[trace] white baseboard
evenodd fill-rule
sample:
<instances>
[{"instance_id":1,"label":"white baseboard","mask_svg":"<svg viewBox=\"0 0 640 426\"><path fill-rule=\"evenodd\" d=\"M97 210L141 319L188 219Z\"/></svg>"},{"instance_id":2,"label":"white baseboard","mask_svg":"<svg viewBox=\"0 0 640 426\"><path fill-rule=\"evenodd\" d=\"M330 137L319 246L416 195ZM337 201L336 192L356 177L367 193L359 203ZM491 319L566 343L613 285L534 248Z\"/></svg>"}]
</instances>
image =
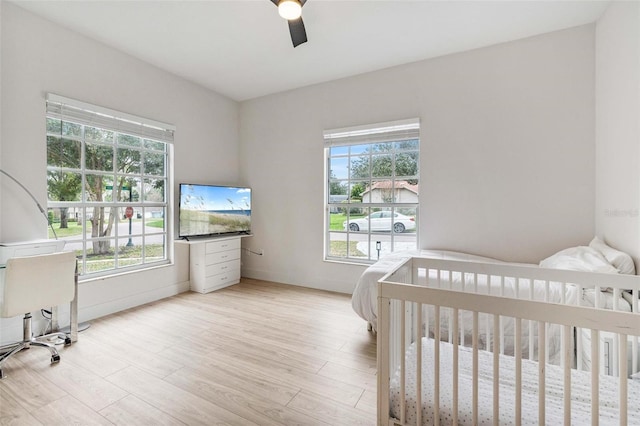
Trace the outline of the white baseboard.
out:
<instances>
[{"instance_id":1,"label":"white baseboard","mask_svg":"<svg viewBox=\"0 0 640 426\"><path fill-rule=\"evenodd\" d=\"M292 277L287 274L280 274L275 272L255 269L243 268L241 272L243 277L273 282L286 284L303 287L324 290L341 293L352 294L355 282L329 280L324 278L312 280L301 280L298 278Z\"/></svg>"},{"instance_id":2,"label":"white baseboard","mask_svg":"<svg viewBox=\"0 0 640 426\"><path fill-rule=\"evenodd\" d=\"M189 281L187 281L148 291L129 296L125 298L110 301L97 305L86 307L80 306L78 316L80 322L88 321L125 310L131 308L189 291Z\"/></svg>"},{"instance_id":3,"label":"white baseboard","mask_svg":"<svg viewBox=\"0 0 640 426\"><path fill-rule=\"evenodd\" d=\"M79 322L89 322L94 319L118 312L127 309L138 306L189 291L189 281L187 281L137 294L123 298L88 307L82 307L81 302L78 315ZM0 320L0 346L8 345L21 340L23 331L23 324L22 315L14 318L4 318ZM42 317L38 311L33 313L32 325L32 329L35 334L39 334L47 324L47 320ZM60 306L58 321L60 327L64 327L69 325L69 310L68 306Z\"/></svg>"}]
</instances>

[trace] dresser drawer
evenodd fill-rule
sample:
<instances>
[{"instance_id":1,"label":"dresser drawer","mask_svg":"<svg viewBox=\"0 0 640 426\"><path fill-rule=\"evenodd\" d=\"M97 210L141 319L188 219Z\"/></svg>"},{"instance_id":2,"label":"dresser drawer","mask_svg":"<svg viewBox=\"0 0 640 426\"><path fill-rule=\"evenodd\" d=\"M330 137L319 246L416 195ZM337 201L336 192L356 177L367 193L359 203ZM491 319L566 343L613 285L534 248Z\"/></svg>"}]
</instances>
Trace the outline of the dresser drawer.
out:
<instances>
[{"instance_id":1,"label":"dresser drawer","mask_svg":"<svg viewBox=\"0 0 640 426\"><path fill-rule=\"evenodd\" d=\"M240 250L230 250L228 251L224 251L212 253L205 256L205 265L211 265L219 263L226 262L238 259L241 257Z\"/></svg>"},{"instance_id":2,"label":"dresser drawer","mask_svg":"<svg viewBox=\"0 0 640 426\"><path fill-rule=\"evenodd\" d=\"M240 238L236 238L232 239L228 239L217 241L206 242L205 253L207 255L213 253L232 250L239 250L241 246Z\"/></svg>"},{"instance_id":3,"label":"dresser drawer","mask_svg":"<svg viewBox=\"0 0 640 426\"><path fill-rule=\"evenodd\" d=\"M239 268L233 269L235 270L230 270L225 273L210 276L206 278L204 287L202 291L204 293L212 291L221 288L234 284L238 283L240 279L240 272Z\"/></svg>"},{"instance_id":4,"label":"dresser drawer","mask_svg":"<svg viewBox=\"0 0 640 426\"><path fill-rule=\"evenodd\" d=\"M236 259L228 262L213 264L205 266L205 276L208 277L215 275L229 273L229 271L235 270L240 271L240 259Z\"/></svg>"}]
</instances>

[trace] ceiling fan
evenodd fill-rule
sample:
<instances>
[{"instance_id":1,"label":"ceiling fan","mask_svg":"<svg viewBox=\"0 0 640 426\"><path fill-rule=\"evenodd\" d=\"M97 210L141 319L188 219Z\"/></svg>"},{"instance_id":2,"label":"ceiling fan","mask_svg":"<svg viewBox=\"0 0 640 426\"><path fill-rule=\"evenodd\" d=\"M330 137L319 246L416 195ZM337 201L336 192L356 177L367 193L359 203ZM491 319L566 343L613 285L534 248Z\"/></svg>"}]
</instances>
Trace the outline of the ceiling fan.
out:
<instances>
[{"instance_id":1,"label":"ceiling fan","mask_svg":"<svg viewBox=\"0 0 640 426\"><path fill-rule=\"evenodd\" d=\"M278 7L280 16L287 20L292 41L294 48L303 43L307 42L307 37L303 21L302 22L301 11L302 7L306 2L306 0L271 0L272 3Z\"/></svg>"}]
</instances>

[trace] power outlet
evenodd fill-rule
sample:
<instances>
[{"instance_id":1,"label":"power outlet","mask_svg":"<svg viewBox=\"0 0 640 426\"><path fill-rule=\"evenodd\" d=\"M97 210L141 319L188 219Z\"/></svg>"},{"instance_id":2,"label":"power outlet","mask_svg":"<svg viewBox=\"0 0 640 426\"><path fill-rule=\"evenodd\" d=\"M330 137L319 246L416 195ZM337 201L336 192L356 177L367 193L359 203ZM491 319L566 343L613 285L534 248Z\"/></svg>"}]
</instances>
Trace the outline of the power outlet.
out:
<instances>
[{"instance_id":1,"label":"power outlet","mask_svg":"<svg viewBox=\"0 0 640 426\"><path fill-rule=\"evenodd\" d=\"M259 250L259 255L262 256L264 255L264 250L262 249Z\"/></svg>"}]
</instances>

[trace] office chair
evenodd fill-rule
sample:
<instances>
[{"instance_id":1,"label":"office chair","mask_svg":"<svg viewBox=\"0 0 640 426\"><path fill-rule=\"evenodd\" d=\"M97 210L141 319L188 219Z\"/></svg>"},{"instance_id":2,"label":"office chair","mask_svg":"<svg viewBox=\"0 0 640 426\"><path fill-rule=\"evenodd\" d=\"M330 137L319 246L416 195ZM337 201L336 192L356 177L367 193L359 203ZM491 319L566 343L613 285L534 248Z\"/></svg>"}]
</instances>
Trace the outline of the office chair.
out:
<instances>
[{"instance_id":1,"label":"office chair","mask_svg":"<svg viewBox=\"0 0 640 426\"><path fill-rule=\"evenodd\" d=\"M0 312L0 317L8 318L23 314L23 341L10 345L7 352L0 355L0 379L4 378L2 366L7 359L24 349L36 346L48 348L51 354L51 364L61 361L54 344L44 341L55 335L64 338L67 345L72 341L62 333L54 333L36 338L32 334L32 319L31 312L46 307L56 306L65 303L69 303L74 297L74 291L76 267L76 258L74 252L61 252L32 256L11 258L7 260Z\"/></svg>"}]
</instances>

